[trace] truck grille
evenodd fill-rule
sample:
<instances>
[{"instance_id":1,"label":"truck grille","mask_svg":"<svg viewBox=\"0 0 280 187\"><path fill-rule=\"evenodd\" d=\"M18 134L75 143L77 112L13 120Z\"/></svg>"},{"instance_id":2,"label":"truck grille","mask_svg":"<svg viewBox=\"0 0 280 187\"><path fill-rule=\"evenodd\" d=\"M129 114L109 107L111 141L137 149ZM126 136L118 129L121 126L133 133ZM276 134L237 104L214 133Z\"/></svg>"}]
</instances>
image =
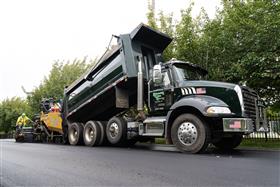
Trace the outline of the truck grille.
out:
<instances>
[{"instance_id":1,"label":"truck grille","mask_svg":"<svg viewBox=\"0 0 280 187\"><path fill-rule=\"evenodd\" d=\"M242 91L244 106L244 110L246 117L255 118L256 118L256 106L257 96L256 92L253 91L248 89L249 88L243 87L242 86Z\"/></svg>"},{"instance_id":2,"label":"truck grille","mask_svg":"<svg viewBox=\"0 0 280 187\"><path fill-rule=\"evenodd\" d=\"M247 87L242 87L242 93L244 105L244 117L251 118L253 121L253 125L254 131L258 130L258 129L261 124L260 117L264 116L260 113L264 112L258 107L258 97L257 93L253 90L252 90ZM258 123L260 124L257 124Z\"/></svg>"}]
</instances>

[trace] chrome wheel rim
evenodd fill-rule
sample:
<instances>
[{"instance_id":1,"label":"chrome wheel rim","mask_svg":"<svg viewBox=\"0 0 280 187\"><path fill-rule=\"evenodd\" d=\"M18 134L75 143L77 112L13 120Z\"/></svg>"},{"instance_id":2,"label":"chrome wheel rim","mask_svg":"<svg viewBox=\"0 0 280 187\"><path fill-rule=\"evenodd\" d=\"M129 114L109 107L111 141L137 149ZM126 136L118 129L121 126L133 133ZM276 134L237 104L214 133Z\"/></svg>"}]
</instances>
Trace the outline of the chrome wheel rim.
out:
<instances>
[{"instance_id":1,"label":"chrome wheel rim","mask_svg":"<svg viewBox=\"0 0 280 187\"><path fill-rule=\"evenodd\" d=\"M85 132L85 138L87 142L92 142L93 141L95 136L95 132L94 128L90 127L88 127Z\"/></svg>"},{"instance_id":2,"label":"chrome wheel rim","mask_svg":"<svg viewBox=\"0 0 280 187\"><path fill-rule=\"evenodd\" d=\"M119 132L119 128L117 124L117 122L116 124L115 122L111 124L109 128L109 132L111 133L109 133L112 138L114 138L118 136Z\"/></svg>"},{"instance_id":3,"label":"chrome wheel rim","mask_svg":"<svg viewBox=\"0 0 280 187\"><path fill-rule=\"evenodd\" d=\"M71 137L72 141L76 141L78 136L78 131L74 128L73 127L71 134L70 135L70 139Z\"/></svg>"},{"instance_id":4,"label":"chrome wheel rim","mask_svg":"<svg viewBox=\"0 0 280 187\"><path fill-rule=\"evenodd\" d=\"M189 122L185 122L181 124L180 125L178 129L177 134L177 135L180 142L185 145L189 146L195 143L197 139L197 129L193 123Z\"/></svg>"}]
</instances>

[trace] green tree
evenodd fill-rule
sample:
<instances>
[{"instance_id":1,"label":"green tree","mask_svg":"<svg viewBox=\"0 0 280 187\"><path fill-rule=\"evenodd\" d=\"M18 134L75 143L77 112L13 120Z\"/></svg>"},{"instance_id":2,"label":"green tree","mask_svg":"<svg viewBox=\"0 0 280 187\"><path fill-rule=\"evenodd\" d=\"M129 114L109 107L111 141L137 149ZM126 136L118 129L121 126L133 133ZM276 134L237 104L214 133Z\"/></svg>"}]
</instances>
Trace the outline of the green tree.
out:
<instances>
[{"instance_id":1,"label":"green tree","mask_svg":"<svg viewBox=\"0 0 280 187\"><path fill-rule=\"evenodd\" d=\"M158 15L159 17L158 19L159 25L158 27L160 31L166 34L172 38L173 38L173 40L165 50L164 49L163 56L164 60L169 61L167 60L171 60L170 59L175 57L176 36L175 29L175 22L173 18L173 14L165 15L161 10Z\"/></svg>"},{"instance_id":2,"label":"green tree","mask_svg":"<svg viewBox=\"0 0 280 187\"><path fill-rule=\"evenodd\" d=\"M27 99L34 112L39 112L40 108L40 103L43 98L54 98L59 99L63 98L64 87L68 86L84 73L97 61L91 59L88 63L86 58L82 59L84 60L79 60L77 59L72 62L69 62L69 61L65 63L60 61L56 61L53 65L48 77L45 77L42 83L37 87L36 87L30 95L28 95Z\"/></svg>"},{"instance_id":3,"label":"green tree","mask_svg":"<svg viewBox=\"0 0 280 187\"><path fill-rule=\"evenodd\" d=\"M279 60L280 52L280 9L279 1L243 1L223 1L223 10L218 13L216 18L207 24L206 24L200 45L207 46L208 52L208 66L213 80L220 80L244 84L254 89L259 93L261 97L265 99L267 104L280 108L280 64Z\"/></svg>"},{"instance_id":4,"label":"green tree","mask_svg":"<svg viewBox=\"0 0 280 187\"><path fill-rule=\"evenodd\" d=\"M198 46L199 44L198 50L199 48L200 61L204 68L206 68L209 72L209 78L210 80L214 80L227 81L226 76L224 76L224 71L228 69L229 68L225 66L226 59L230 56L229 55L225 53L228 51L227 48L231 47L231 40L227 41L228 39L223 30L221 24L222 24L222 20L220 17L216 17L214 20L205 22L199 39Z\"/></svg>"},{"instance_id":5,"label":"green tree","mask_svg":"<svg viewBox=\"0 0 280 187\"><path fill-rule=\"evenodd\" d=\"M28 103L24 100L18 97L12 97L14 98L3 100L0 104L0 132L3 132L7 133L12 130L13 130L13 128L16 124L17 119L22 113L26 113L29 118L33 118L32 117L31 109Z\"/></svg>"},{"instance_id":6,"label":"green tree","mask_svg":"<svg viewBox=\"0 0 280 187\"><path fill-rule=\"evenodd\" d=\"M174 39L173 40L169 46L167 47L163 53L163 57L165 61L167 61L174 57L175 57L175 50L176 40L175 25L175 21L172 14L173 13L165 15L162 10L158 13L158 17L156 17L155 11L152 6L151 1L148 1L148 8L147 19L148 23L147 24L151 27L162 32L166 34L170 37Z\"/></svg>"},{"instance_id":7,"label":"green tree","mask_svg":"<svg viewBox=\"0 0 280 187\"><path fill-rule=\"evenodd\" d=\"M198 64L201 64L199 57L200 56L199 51L199 44L198 42L199 36L197 33L197 27L191 15L191 12L194 4L192 2L186 9L181 11L181 21L177 24L176 29L176 56L178 59L187 61Z\"/></svg>"},{"instance_id":8,"label":"green tree","mask_svg":"<svg viewBox=\"0 0 280 187\"><path fill-rule=\"evenodd\" d=\"M169 17L160 12L159 19L155 19L155 13L149 9L148 24L154 28L157 28L175 38L171 47L169 46L163 54L169 58L172 57L198 64L206 68L209 72L209 76L210 80L226 81L235 83L244 84L256 90L269 106L273 110L280 111L280 11L280 0L265 1L247 0L240 0L232 1L222 0L223 10L217 10L215 19L210 20L203 8L198 18L193 19L191 15L193 4L192 2L186 9L182 10L181 20L178 24L173 24Z\"/></svg>"}]
</instances>

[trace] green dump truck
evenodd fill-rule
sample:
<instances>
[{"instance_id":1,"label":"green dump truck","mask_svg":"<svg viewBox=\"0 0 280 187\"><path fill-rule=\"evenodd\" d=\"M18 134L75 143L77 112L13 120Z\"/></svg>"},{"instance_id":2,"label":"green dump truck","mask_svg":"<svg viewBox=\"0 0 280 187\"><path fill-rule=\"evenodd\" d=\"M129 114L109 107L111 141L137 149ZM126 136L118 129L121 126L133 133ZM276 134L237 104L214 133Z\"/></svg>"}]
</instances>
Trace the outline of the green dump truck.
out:
<instances>
[{"instance_id":1,"label":"green dump truck","mask_svg":"<svg viewBox=\"0 0 280 187\"><path fill-rule=\"evenodd\" d=\"M249 134L263 126L263 106L256 92L247 87L229 83L203 80L208 71L194 64L174 59L164 63L161 57L164 50L172 41L170 37L141 23L137 28L130 33L117 36L118 44L108 51L92 69L66 88L62 107L63 123L63 131L65 136L69 141L71 145L84 144L88 146L95 146L104 144L121 145L131 145L138 141L142 141L161 137L166 139L168 143L173 144L183 152L199 153L204 151L210 142L220 149L231 149L237 147L240 143L244 134Z\"/></svg>"}]
</instances>

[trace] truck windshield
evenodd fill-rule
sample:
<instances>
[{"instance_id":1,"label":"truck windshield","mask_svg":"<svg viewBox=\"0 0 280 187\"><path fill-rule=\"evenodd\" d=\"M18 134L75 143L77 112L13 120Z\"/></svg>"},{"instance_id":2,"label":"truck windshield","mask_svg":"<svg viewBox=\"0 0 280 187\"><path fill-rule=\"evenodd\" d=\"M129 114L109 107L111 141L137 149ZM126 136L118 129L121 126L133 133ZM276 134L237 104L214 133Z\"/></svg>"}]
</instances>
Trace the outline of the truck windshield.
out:
<instances>
[{"instance_id":1,"label":"truck windshield","mask_svg":"<svg viewBox=\"0 0 280 187\"><path fill-rule=\"evenodd\" d=\"M177 81L192 80L199 80L203 79L204 75L198 68L192 67L188 65L180 64L176 64L172 67L174 67L174 70Z\"/></svg>"}]
</instances>

